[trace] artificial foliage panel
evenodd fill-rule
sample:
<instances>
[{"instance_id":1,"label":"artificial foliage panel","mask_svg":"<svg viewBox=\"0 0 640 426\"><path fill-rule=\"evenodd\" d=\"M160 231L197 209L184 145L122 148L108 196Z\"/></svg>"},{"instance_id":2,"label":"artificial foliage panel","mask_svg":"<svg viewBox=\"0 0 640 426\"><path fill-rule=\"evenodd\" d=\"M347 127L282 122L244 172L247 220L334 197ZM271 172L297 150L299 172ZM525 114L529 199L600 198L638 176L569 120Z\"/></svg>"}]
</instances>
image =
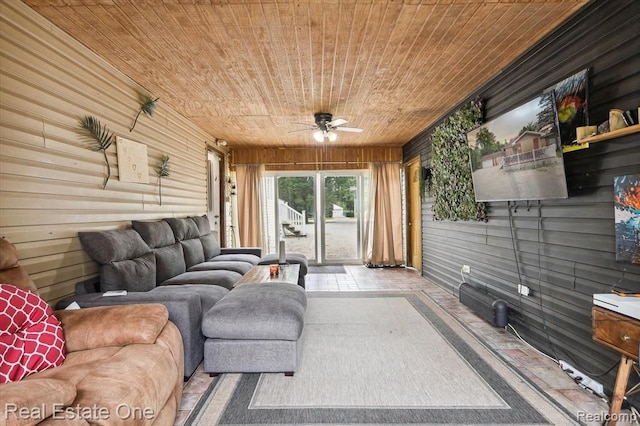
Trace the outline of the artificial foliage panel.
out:
<instances>
[{"instance_id":1,"label":"artificial foliage panel","mask_svg":"<svg viewBox=\"0 0 640 426\"><path fill-rule=\"evenodd\" d=\"M475 200L466 133L481 125L483 113L481 100L477 100L458 110L435 128L431 136L432 144L432 156L431 169L432 175L431 194L434 200L432 208L436 220L487 220L485 203L477 203Z\"/></svg>"}]
</instances>

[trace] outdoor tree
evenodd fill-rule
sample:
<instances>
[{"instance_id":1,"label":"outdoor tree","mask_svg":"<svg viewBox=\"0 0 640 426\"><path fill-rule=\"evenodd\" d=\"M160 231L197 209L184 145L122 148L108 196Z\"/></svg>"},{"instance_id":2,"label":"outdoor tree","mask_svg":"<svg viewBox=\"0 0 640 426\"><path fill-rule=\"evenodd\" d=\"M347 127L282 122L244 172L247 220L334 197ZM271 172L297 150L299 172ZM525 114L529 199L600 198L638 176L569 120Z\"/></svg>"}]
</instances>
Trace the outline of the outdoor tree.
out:
<instances>
[{"instance_id":1,"label":"outdoor tree","mask_svg":"<svg viewBox=\"0 0 640 426\"><path fill-rule=\"evenodd\" d=\"M483 156L499 151L501 147L494 134L487 128L481 128L476 135L476 146L470 153L473 171L479 169Z\"/></svg>"},{"instance_id":2,"label":"outdoor tree","mask_svg":"<svg viewBox=\"0 0 640 426\"><path fill-rule=\"evenodd\" d=\"M333 209L334 204L343 208L346 215L348 216L353 215L355 194L354 188L356 187L356 177L352 176L330 176L325 179L325 213L326 217L332 217Z\"/></svg>"},{"instance_id":3,"label":"outdoor tree","mask_svg":"<svg viewBox=\"0 0 640 426\"><path fill-rule=\"evenodd\" d=\"M500 145L495 136L488 128L484 127L479 130L476 136L477 145L480 147L480 152L482 156L496 152L500 150Z\"/></svg>"},{"instance_id":4,"label":"outdoor tree","mask_svg":"<svg viewBox=\"0 0 640 426\"><path fill-rule=\"evenodd\" d=\"M528 131L532 131L534 132L539 131L539 127L535 124L532 122L529 123L522 127L523 128L519 131L518 136Z\"/></svg>"},{"instance_id":5,"label":"outdoor tree","mask_svg":"<svg viewBox=\"0 0 640 426\"><path fill-rule=\"evenodd\" d=\"M312 217L315 208L314 185L314 178L310 176L306 177L282 177L278 178L278 196L292 208L300 212L306 211L308 220ZM334 203L344 209L345 214L349 216L353 214L355 195L354 189L356 186L357 179L353 176L328 176L325 181L325 215L331 218Z\"/></svg>"},{"instance_id":6,"label":"outdoor tree","mask_svg":"<svg viewBox=\"0 0 640 426\"><path fill-rule=\"evenodd\" d=\"M278 178L278 194L279 198L288 203L289 206L299 212L306 211L307 213L307 221L309 221L314 210L314 178L310 177L282 177Z\"/></svg>"}]
</instances>

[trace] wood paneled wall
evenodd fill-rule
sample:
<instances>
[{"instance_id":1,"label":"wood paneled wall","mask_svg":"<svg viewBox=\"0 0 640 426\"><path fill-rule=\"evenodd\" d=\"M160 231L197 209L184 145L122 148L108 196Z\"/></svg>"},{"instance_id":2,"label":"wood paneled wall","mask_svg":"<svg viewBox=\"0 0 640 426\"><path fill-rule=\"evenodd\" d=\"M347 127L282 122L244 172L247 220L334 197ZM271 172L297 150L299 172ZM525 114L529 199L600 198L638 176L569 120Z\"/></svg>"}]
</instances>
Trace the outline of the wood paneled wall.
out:
<instances>
[{"instance_id":1,"label":"wood paneled wall","mask_svg":"<svg viewBox=\"0 0 640 426\"><path fill-rule=\"evenodd\" d=\"M153 117L141 115L133 132L129 131L142 100L150 94L20 2L3 2L0 12L0 86L0 235L16 245L21 262L38 287L41 295L51 303L74 292L74 284L98 274L98 266L83 250L77 237L78 231L116 229L128 227L132 219L147 220L172 216L180 217L206 213L206 141L213 138L162 104L161 98ZM78 122L84 115L94 115L115 134L148 145L149 184L120 182L118 176L118 162L115 143L107 151L111 167L111 178L106 188L102 189L106 168L102 153L90 150ZM162 179L162 205L159 205L157 168L164 153L170 156L171 175Z\"/></svg>"},{"instance_id":2,"label":"wood paneled wall","mask_svg":"<svg viewBox=\"0 0 640 426\"><path fill-rule=\"evenodd\" d=\"M247 148L235 149L231 151L233 164L265 164L266 170L328 170L367 169L370 162L401 162L403 153L401 147L360 147L344 148L324 145L317 148L293 148L283 149L273 148L251 149Z\"/></svg>"},{"instance_id":3,"label":"wood paneled wall","mask_svg":"<svg viewBox=\"0 0 640 426\"><path fill-rule=\"evenodd\" d=\"M513 310L512 323L524 338L547 353L567 361L586 372L602 372L618 359L617 354L591 341L591 311L593 293L606 293L614 286L640 292L640 266L615 262L613 176L640 173L640 133L629 136L592 145L590 149L564 154L570 198L565 200L533 202L530 209L521 202L510 223L507 203L489 203L489 223L433 221L431 198L423 203L423 275L455 293L461 280L460 271L463 264L472 266L467 282L487 288L494 295L505 300ZM581 69L590 68L589 116L592 124L605 122L610 108L632 109L640 105L640 2L596 0L474 93L463 104L479 95L486 103L486 120L490 120L538 95L546 88ZM431 160L430 136L432 129L428 129L403 147L405 162L419 154L425 167ZM520 280L532 290L531 297L520 297L516 291ZM615 371L597 379L612 387Z\"/></svg>"}]
</instances>

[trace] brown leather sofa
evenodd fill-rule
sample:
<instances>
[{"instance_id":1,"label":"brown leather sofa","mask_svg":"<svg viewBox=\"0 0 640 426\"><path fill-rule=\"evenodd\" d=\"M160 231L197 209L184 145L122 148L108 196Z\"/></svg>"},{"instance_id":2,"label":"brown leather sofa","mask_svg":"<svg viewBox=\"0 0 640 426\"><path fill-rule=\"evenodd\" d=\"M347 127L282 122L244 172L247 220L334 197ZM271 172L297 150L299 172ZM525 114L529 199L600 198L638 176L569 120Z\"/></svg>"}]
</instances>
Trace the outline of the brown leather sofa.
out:
<instances>
[{"instance_id":1,"label":"brown leather sofa","mask_svg":"<svg viewBox=\"0 0 640 426\"><path fill-rule=\"evenodd\" d=\"M110 306L53 312L64 329L66 357L62 365L28 375L20 381L0 384L0 425L30 425L42 422L66 425L106 424L111 425L173 425L182 395L183 379L183 349L181 336L175 325L169 321L167 309L159 304ZM35 291L36 287L19 264L14 246L5 240L0 238L0 282Z\"/></svg>"}]
</instances>

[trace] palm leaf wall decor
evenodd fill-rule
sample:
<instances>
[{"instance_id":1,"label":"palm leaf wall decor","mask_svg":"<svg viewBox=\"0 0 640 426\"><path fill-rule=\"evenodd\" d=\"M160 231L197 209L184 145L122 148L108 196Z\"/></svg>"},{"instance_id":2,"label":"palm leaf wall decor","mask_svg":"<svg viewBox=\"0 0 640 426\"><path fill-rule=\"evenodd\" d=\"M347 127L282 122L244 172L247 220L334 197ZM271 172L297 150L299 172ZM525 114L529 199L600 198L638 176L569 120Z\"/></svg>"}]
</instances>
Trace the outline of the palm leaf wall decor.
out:
<instances>
[{"instance_id":1,"label":"palm leaf wall decor","mask_svg":"<svg viewBox=\"0 0 640 426\"><path fill-rule=\"evenodd\" d=\"M162 158L160 165L156 171L158 175L159 179L159 195L160 205L162 205L162 177L168 177L170 174L170 161L169 156L165 154Z\"/></svg>"},{"instance_id":2,"label":"palm leaf wall decor","mask_svg":"<svg viewBox=\"0 0 640 426\"><path fill-rule=\"evenodd\" d=\"M80 122L81 127L87 131L88 135L95 139L95 144L91 149L94 151L102 151L107 168L107 175L102 188L105 189L111 174L110 165L106 151L112 144L115 140L115 134L109 131L107 127L102 125L98 119L92 116L85 116Z\"/></svg>"},{"instance_id":3,"label":"palm leaf wall decor","mask_svg":"<svg viewBox=\"0 0 640 426\"><path fill-rule=\"evenodd\" d=\"M132 131L137 123L139 117L141 113L145 112L145 115L152 116L154 112L156 107L156 102L160 99L150 96L145 99L140 108L134 120L132 127L130 128L130 132Z\"/></svg>"}]
</instances>

